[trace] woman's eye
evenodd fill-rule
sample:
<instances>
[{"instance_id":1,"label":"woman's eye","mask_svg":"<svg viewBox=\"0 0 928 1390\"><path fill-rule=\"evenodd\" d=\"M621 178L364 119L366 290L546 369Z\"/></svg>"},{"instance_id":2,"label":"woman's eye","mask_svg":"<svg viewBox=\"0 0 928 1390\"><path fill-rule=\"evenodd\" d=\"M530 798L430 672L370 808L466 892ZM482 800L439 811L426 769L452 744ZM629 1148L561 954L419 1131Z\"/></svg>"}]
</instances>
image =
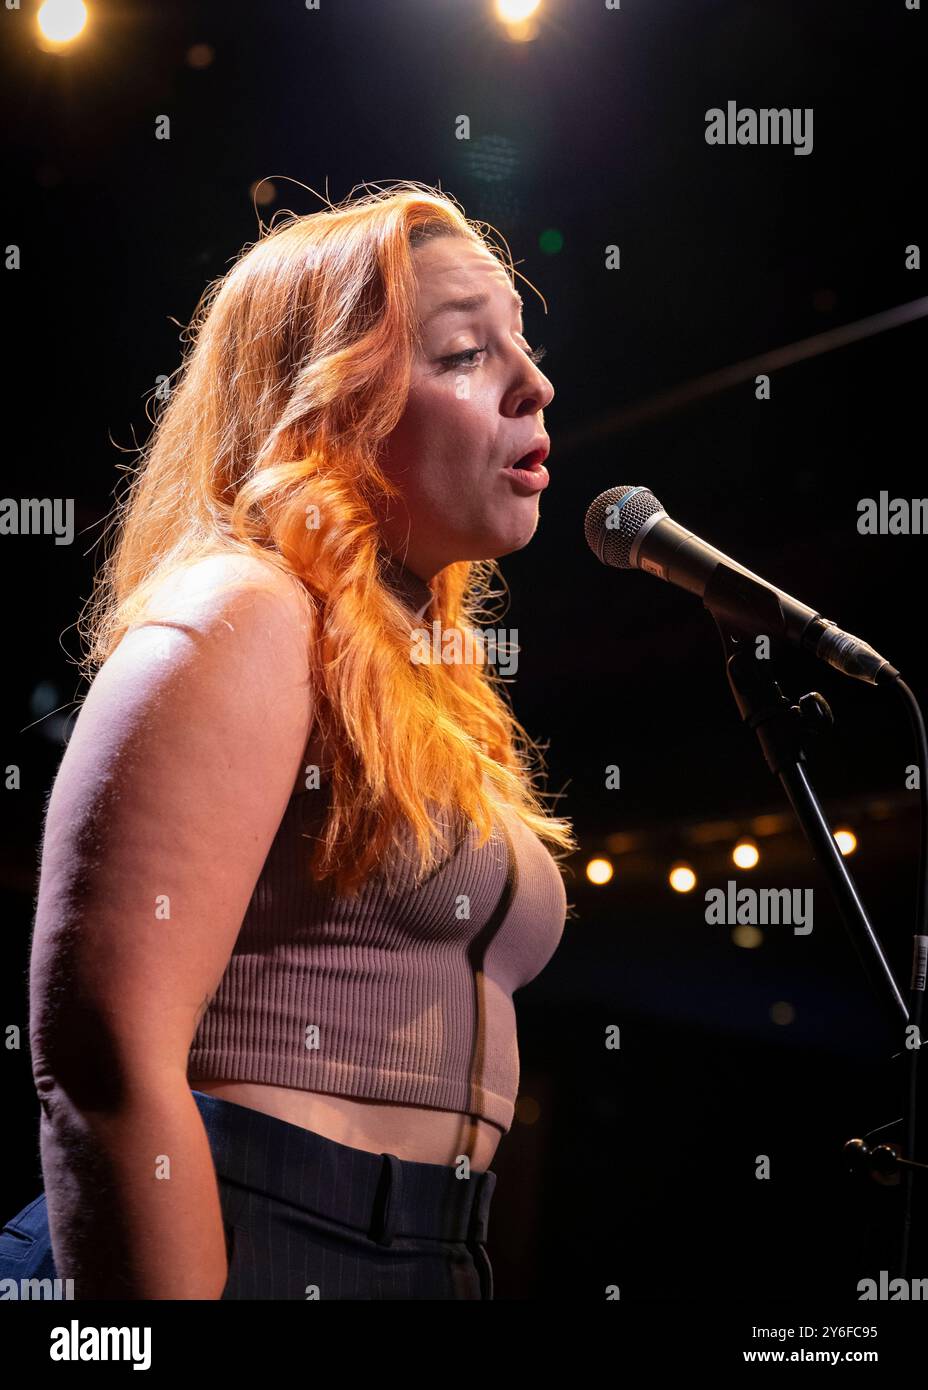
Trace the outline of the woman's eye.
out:
<instances>
[{"instance_id":1,"label":"woman's eye","mask_svg":"<svg viewBox=\"0 0 928 1390\"><path fill-rule=\"evenodd\" d=\"M487 344L480 348L476 348L467 350L441 358L441 363L448 368L467 365L471 366L476 365L472 360L478 353L485 352L489 345Z\"/></svg>"},{"instance_id":2,"label":"woman's eye","mask_svg":"<svg viewBox=\"0 0 928 1390\"><path fill-rule=\"evenodd\" d=\"M478 365L473 360L477 354L487 351L489 344L482 347L467 350L439 359L444 366L449 369L458 366L473 366ZM537 348L524 350L531 361L537 365L545 355L546 349L543 345Z\"/></svg>"}]
</instances>

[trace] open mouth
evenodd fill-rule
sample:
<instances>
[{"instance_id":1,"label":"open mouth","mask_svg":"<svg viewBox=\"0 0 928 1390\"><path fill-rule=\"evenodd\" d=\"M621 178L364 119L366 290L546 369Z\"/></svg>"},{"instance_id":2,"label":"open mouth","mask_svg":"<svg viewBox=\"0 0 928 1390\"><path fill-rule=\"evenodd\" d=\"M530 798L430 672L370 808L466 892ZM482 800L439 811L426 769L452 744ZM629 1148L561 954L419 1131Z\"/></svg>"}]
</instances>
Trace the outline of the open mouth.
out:
<instances>
[{"instance_id":1,"label":"open mouth","mask_svg":"<svg viewBox=\"0 0 928 1390\"><path fill-rule=\"evenodd\" d=\"M520 471L537 471L543 463L544 459L544 451L537 449L523 456L506 467Z\"/></svg>"},{"instance_id":2,"label":"open mouth","mask_svg":"<svg viewBox=\"0 0 928 1390\"><path fill-rule=\"evenodd\" d=\"M545 463L547 452L545 448L539 447L521 457L501 470L509 473L512 486L523 496L529 496L540 493L548 486L550 479Z\"/></svg>"}]
</instances>

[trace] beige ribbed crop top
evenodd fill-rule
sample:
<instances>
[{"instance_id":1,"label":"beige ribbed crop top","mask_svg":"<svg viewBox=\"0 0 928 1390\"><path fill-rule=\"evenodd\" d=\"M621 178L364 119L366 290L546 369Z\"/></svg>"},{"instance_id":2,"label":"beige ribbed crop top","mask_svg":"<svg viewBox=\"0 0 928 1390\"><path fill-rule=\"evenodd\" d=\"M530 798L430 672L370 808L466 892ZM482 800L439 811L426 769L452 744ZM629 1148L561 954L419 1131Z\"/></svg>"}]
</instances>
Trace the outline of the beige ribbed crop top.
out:
<instances>
[{"instance_id":1,"label":"beige ribbed crop top","mask_svg":"<svg viewBox=\"0 0 928 1390\"><path fill-rule=\"evenodd\" d=\"M314 882L308 872L310 836L317 835L327 806L325 784L318 790L297 792L291 797L253 893L225 973L192 1041L187 1068L188 1080L248 1081L394 1103L436 1107L479 1116L507 1131L511 1126L520 1077L513 993L538 975L558 948L566 917L566 895L559 869L541 840L511 811L480 850L474 824L460 831L451 854L416 888L411 871L375 872L352 900ZM386 576L417 618L427 609L432 590L411 571L396 565Z\"/></svg>"}]
</instances>

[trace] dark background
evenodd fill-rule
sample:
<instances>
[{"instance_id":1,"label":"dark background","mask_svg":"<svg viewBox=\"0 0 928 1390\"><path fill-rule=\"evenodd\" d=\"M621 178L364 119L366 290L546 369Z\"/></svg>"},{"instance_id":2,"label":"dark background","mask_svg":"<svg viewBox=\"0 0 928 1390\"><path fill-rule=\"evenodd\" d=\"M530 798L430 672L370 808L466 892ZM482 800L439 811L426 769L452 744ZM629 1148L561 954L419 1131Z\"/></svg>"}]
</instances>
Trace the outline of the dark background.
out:
<instances>
[{"instance_id":1,"label":"dark background","mask_svg":"<svg viewBox=\"0 0 928 1390\"><path fill-rule=\"evenodd\" d=\"M923 273L904 269L905 246L924 243L924 22L897 0L849 5L832 0L625 2L617 13L592 0L544 3L538 39L511 45L484 5L456 0L347 0L309 13L298 0L255 4L98 4L91 31L65 55L45 54L31 40L34 6L3 13L5 243L22 247L22 270L5 273L4 496L75 497L77 536L70 547L46 537L2 537L8 667L4 687L3 764L22 768L22 788L3 797L4 1029L20 1028L23 1044L4 1051L7 1174L0 1215L5 1220L39 1191L37 1113L28 1057L26 974L43 806L80 698L75 621L89 589L114 488L148 434L145 399L180 358L179 334L204 288L259 231L251 191L265 177L275 192L259 212L319 210L306 185L338 201L360 183L406 178L439 185L501 231L549 312L525 286L527 339L547 345L551 482L533 544L502 561L522 650L513 703L528 732L548 746L549 784L582 840L567 894L575 906L559 950L541 977L517 995L523 1075L517 1118L493 1165L498 1177L489 1244L499 1298L600 1300L609 1283L627 1300L746 1299L822 1294L853 1301L858 1279L888 1266L884 1232L899 1192L849 1182L841 1164L842 1142L901 1114L891 1037L836 912L727 688L716 631L696 600L645 575L601 568L583 542L583 513L599 490L618 483L646 483L681 523L873 644L924 694L923 536L859 536L859 499L923 494L924 323L915 322L774 373L770 402L757 402L752 381L636 424L606 418L680 382L924 296ZM917 795L904 786L913 748L901 701L791 654L776 669L791 698L817 687L832 701L837 729L810 757L817 788L834 823L852 824L861 842L850 864L895 967L907 977L916 875ZM771 926L756 950L705 924L703 891L732 877L741 885L815 887L812 936ZM814 149L706 146L705 111L730 99L745 107L813 107ZM726 854L768 812L780 816L753 873L735 872ZM585 884L586 858L611 849L615 876L605 889ZM671 893L666 870L682 857L700 874L696 893ZM171 115L171 141L153 138L157 115ZM605 766L620 765L621 790L604 789ZM621 1027L621 1050L604 1049L606 1026ZM770 1180L754 1178L756 1155L770 1156ZM459 114L471 116L471 140L454 138ZM191 65L192 45L210 46L207 66ZM621 270L604 268L611 244L621 247Z\"/></svg>"}]
</instances>

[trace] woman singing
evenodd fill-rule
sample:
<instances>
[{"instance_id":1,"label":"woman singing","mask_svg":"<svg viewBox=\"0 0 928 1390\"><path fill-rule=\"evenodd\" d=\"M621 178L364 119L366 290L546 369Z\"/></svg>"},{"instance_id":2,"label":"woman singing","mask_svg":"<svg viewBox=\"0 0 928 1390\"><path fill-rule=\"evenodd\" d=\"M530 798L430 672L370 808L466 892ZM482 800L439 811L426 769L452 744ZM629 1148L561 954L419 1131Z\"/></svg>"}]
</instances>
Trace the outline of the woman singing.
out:
<instances>
[{"instance_id":1,"label":"woman singing","mask_svg":"<svg viewBox=\"0 0 928 1390\"><path fill-rule=\"evenodd\" d=\"M539 752L515 720L477 629L501 557L527 545L537 529L548 445L542 415L554 392L524 337L512 263L446 194L405 181L268 229L206 293L194 317L185 358L118 516L118 530L85 617L89 687L47 805L30 970L30 1035L45 1190L0 1235L0 1278L70 1278L76 1299L491 1299L494 1286L485 1248L494 1152L513 1119L520 1070L512 995L542 970L560 942L567 908L558 858L575 846L569 823L545 809Z\"/></svg>"}]
</instances>

